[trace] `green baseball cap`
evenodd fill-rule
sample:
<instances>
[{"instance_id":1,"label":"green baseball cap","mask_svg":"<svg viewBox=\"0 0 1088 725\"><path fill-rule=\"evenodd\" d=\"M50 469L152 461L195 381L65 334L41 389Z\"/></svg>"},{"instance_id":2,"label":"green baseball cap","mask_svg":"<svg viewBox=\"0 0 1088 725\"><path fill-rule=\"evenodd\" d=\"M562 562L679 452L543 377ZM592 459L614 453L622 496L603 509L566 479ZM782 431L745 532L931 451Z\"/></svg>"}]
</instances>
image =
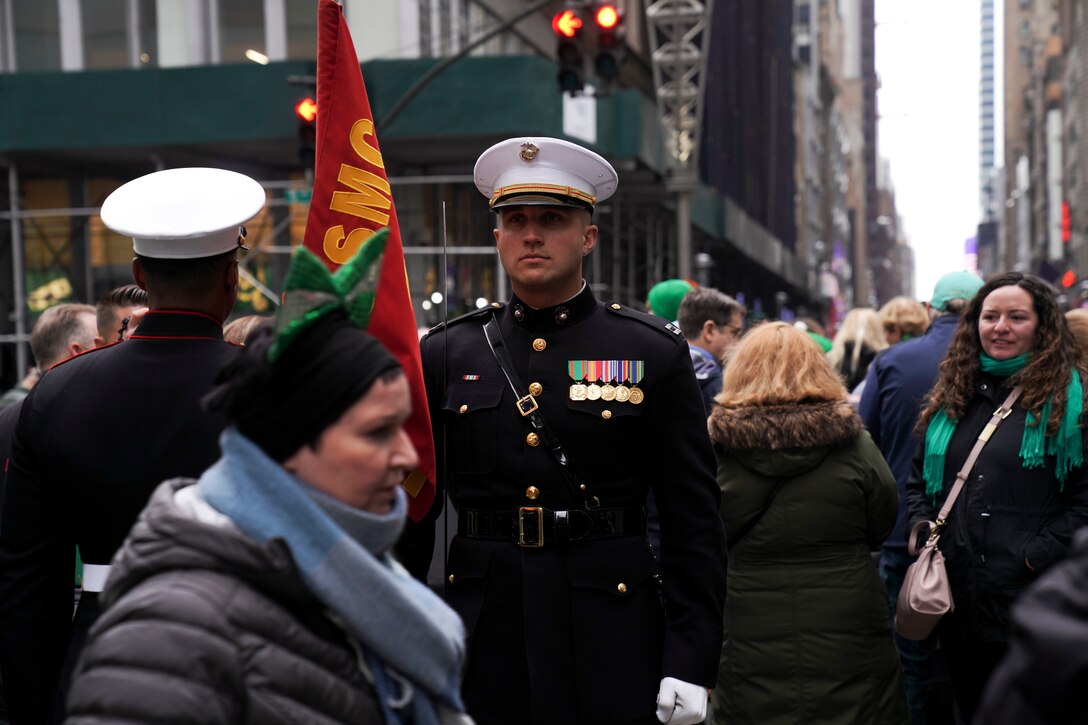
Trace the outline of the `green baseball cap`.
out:
<instances>
[{"instance_id":1,"label":"green baseball cap","mask_svg":"<svg viewBox=\"0 0 1088 725\"><path fill-rule=\"evenodd\" d=\"M956 299L971 300L982 286L984 282L978 275L964 271L960 271L947 274L941 277L935 285L930 305L941 312L945 310L949 301Z\"/></svg>"},{"instance_id":2,"label":"green baseball cap","mask_svg":"<svg viewBox=\"0 0 1088 725\"><path fill-rule=\"evenodd\" d=\"M649 290L647 298L651 312L670 321L676 320L679 307L684 296L693 289L693 285L685 279L669 279L656 284Z\"/></svg>"}]
</instances>

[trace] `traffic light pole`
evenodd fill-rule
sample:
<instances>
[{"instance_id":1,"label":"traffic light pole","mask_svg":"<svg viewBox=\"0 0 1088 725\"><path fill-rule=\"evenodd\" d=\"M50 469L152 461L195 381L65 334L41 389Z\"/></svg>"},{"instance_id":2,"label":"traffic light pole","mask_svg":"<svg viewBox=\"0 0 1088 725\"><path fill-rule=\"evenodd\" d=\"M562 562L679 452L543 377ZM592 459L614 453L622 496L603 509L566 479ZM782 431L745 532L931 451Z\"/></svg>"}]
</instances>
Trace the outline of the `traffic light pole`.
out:
<instances>
[{"instance_id":1,"label":"traffic light pole","mask_svg":"<svg viewBox=\"0 0 1088 725\"><path fill-rule=\"evenodd\" d=\"M424 73L377 123L376 133L384 131L412 100L420 92L437 76L456 61L466 56L476 48L509 29L518 22L555 1L553 0L536 0L522 11L506 20L491 31L471 42L454 55L448 56Z\"/></svg>"}]
</instances>

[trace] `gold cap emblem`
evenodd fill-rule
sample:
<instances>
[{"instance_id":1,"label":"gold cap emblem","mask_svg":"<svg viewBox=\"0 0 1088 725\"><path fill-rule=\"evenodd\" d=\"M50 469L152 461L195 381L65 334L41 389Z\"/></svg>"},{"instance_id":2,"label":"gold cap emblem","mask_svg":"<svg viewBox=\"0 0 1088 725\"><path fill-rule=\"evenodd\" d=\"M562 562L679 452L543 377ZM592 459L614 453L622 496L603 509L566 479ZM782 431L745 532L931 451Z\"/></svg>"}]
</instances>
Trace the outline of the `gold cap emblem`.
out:
<instances>
[{"instance_id":1,"label":"gold cap emblem","mask_svg":"<svg viewBox=\"0 0 1088 725\"><path fill-rule=\"evenodd\" d=\"M523 161L530 162L534 160L539 151L539 147L529 141L525 143L521 144L520 157Z\"/></svg>"}]
</instances>

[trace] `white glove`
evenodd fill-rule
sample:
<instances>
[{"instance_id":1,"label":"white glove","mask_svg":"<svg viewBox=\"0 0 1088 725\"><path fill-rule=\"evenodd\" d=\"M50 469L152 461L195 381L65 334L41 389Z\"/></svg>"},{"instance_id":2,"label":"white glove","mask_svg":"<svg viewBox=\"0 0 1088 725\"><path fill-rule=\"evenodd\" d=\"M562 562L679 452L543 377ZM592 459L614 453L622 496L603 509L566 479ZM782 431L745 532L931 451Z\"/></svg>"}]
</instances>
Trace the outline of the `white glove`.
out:
<instances>
[{"instance_id":1,"label":"white glove","mask_svg":"<svg viewBox=\"0 0 1088 725\"><path fill-rule=\"evenodd\" d=\"M661 680L659 692L657 696L657 719L661 722L670 725L693 725L705 721L708 701L708 692L706 688L670 677L666 677Z\"/></svg>"}]
</instances>

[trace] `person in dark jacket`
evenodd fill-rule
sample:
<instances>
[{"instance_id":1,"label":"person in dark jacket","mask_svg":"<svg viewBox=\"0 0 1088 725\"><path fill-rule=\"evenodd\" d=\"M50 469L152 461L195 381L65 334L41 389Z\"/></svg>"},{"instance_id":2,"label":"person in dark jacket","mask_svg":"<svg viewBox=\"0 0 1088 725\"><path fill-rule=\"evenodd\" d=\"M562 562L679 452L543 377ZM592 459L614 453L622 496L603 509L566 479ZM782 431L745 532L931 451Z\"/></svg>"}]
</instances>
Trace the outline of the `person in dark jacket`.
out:
<instances>
[{"instance_id":1,"label":"person in dark jacket","mask_svg":"<svg viewBox=\"0 0 1088 725\"><path fill-rule=\"evenodd\" d=\"M469 724L459 693L464 650L463 627L456 614L393 559L390 553L405 522L407 499L401 484L419 460L403 426L411 410L408 383L398 363L380 343L357 326L369 317L374 281L358 256L331 278L317 258L301 247L288 274L286 298L274 328L259 331L239 359L225 368L205 404L232 423L221 436L222 457L197 480L179 478L162 484L115 560L103 597L104 612L92 631L74 677L68 704L68 722L355 723L394 725Z\"/></svg>"},{"instance_id":2,"label":"person in dark jacket","mask_svg":"<svg viewBox=\"0 0 1088 725\"><path fill-rule=\"evenodd\" d=\"M879 447L895 478L899 491L899 509L895 526L881 547L880 574L888 594L893 616L906 571L913 559L907 549L907 508L906 485L910 475L911 462L920 442L915 429L921 409L936 380L940 363L946 355L962 311L984 282L979 276L966 272L954 272L942 276L935 287L928 309L937 315L924 336L895 345L881 353L870 367L859 406L859 413L874 442ZM902 664L912 722L919 725L925 722L926 701L932 678L936 636L920 641L909 640L896 634L896 644Z\"/></svg>"},{"instance_id":3,"label":"person in dark jacket","mask_svg":"<svg viewBox=\"0 0 1088 725\"><path fill-rule=\"evenodd\" d=\"M686 294L679 307L677 314L677 324L688 343L689 351L696 377L699 383L707 415L710 414L715 396L722 391L722 360L743 335L746 310L740 303L716 289L705 287L699 287Z\"/></svg>"},{"instance_id":4,"label":"person in dark jacket","mask_svg":"<svg viewBox=\"0 0 1088 725\"><path fill-rule=\"evenodd\" d=\"M1084 465L1084 439L1080 422L1084 400L1082 383L1084 372L1053 289L1035 276L1007 272L988 281L967 306L918 425L926 432L907 487L910 522L934 521L957 475L987 423L1015 385L1024 389L1013 409L992 434L967 479L964 489L952 508L939 545L944 556L955 607L937 627L960 719L968 723L972 719L987 679L1005 651L1009 632L1009 606L1037 577L1066 556L1075 531L1088 523L1088 470Z\"/></svg>"},{"instance_id":5,"label":"person in dark jacket","mask_svg":"<svg viewBox=\"0 0 1088 725\"><path fill-rule=\"evenodd\" d=\"M727 532L729 556L724 638L717 685L713 694L713 715L716 723L900 725L909 721L883 586L869 552L883 541L896 519L897 493L894 478L849 402L841 380L806 334L782 322L761 325L747 334L726 362L723 388L708 424L718 461L717 478L723 493L720 512Z\"/></svg>"},{"instance_id":6,"label":"person in dark jacket","mask_svg":"<svg viewBox=\"0 0 1088 725\"><path fill-rule=\"evenodd\" d=\"M619 176L603 157L572 143L552 138L524 137L502 141L480 155L473 178L497 214L496 248L511 282L512 298L434 329L420 341L440 478L458 512L458 532L449 547L446 598L462 616L470 635L464 692L470 714L480 723L537 725L606 723L691 725L704 719L708 690L716 676L725 568L724 532L716 512L719 498L702 403L685 342L673 323L615 303L600 303L582 277L583 261L598 242L591 209L614 192ZM661 521L660 577L645 536L644 501L652 488ZM408 531L434 540L434 524Z\"/></svg>"},{"instance_id":7,"label":"person in dark jacket","mask_svg":"<svg viewBox=\"0 0 1088 725\"><path fill-rule=\"evenodd\" d=\"M216 460L222 419L201 411L198 400L212 388L217 373L240 349L222 340L222 323L235 305L238 279L237 250L243 246L241 225L264 207L265 193L258 181L222 169L182 168L151 173L122 185L105 200L101 213L104 225L133 238L133 278L148 291L151 309L130 339L83 353L49 370L24 403L15 428L0 525L0 663L13 725L41 725L61 715L64 686L88 628L98 614L97 599L112 559L158 483L178 475L197 475ZM82 593L74 619L72 611L73 564L77 545L84 563Z\"/></svg>"},{"instance_id":8,"label":"person in dark jacket","mask_svg":"<svg viewBox=\"0 0 1088 725\"><path fill-rule=\"evenodd\" d=\"M1063 725L1088 722L1088 699L1085 695L1085 687L1088 683L1088 527L1077 532L1070 557L1046 573L1022 595L1013 607L1008 652L992 674L975 719L976 725Z\"/></svg>"}]
</instances>

